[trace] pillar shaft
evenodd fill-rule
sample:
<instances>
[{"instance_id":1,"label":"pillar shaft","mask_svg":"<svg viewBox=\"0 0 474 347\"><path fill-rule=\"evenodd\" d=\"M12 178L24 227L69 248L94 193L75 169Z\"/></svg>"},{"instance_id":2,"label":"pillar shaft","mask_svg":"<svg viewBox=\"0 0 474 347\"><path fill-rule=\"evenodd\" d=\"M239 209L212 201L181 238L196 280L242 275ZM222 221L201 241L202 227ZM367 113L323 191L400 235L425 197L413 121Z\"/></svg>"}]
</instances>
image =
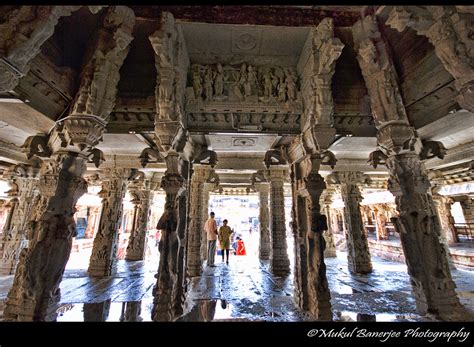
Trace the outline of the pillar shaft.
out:
<instances>
[{"instance_id":1,"label":"pillar shaft","mask_svg":"<svg viewBox=\"0 0 474 347\"><path fill-rule=\"evenodd\" d=\"M35 187L38 179L23 177L16 175L12 181L15 188L15 197L13 197L12 205L8 221L5 225L3 243L3 249L0 267L0 274L7 275L13 274L16 268L21 250L28 245L27 234L27 226L37 200L37 193Z\"/></svg>"},{"instance_id":2,"label":"pillar shaft","mask_svg":"<svg viewBox=\"0 0 474 347\"><path fill-rule=\"evenodd\" d=\"M72 238L76 235L75 224L73 216L76 202L87 189L87 183L81 176L86 168L85 159L76 153L54 154L51 159L44 160L41 168L38 186L41 198L36 206L28 225L29 245L20 252L20 259L16 271L12 288L9 293L4 314L5 320L26 321L48 321L55 320L57 315L56 310L60 297L60 291L59 287L72 245Z\"/></svg>"},{"instance_id":3,"label":"pillar shaft","mask_svg":"<svg viewBox=\"0 0 474 347\"><path fill-rule=\"evenodd\" d=\"M207 236L203 232L205 221L203 218L203 201L204 185L209 175L211 168L207 165L195 164L193 167L194 172L191 179L190 204L190 222L188 231L187 266L187 270L188 276L192 277L201 275L202 271L201 245L205 243L207 253Z\"/></svg>"},{"instance_id":4,"label":"pillar shaft","mask_svg":"<svg viewBox=\"0 0 474 347\"><path fill-rule=\"evenodd\" d=\"M130 261L143 260L145 256L147 229L148 220L150 209L150 196L151 194L147 185L143 183L140 187L133 186L129 188L133 197L132 202L134 205L134 217L133 226L127 248L125 259Z\"/></svg>"},{"instance_id":5,"label":"pillar shaft","mask_svg":"<svg viewBox=\"0 0 474 347\"><path fill-rule=\"evenodd\" d=\"M333 234L331 219L330 206L333 201L331 196L328 194L326 194L323 201L324 205L324 210L327 220L327 230L322 233L325 241L326 247L324 251L324 258L333 257L337 257L335 244Z\"/></svg>"},{"instance_id":6,"label":"pillar shaft","mask_svg":"<svg viewBox=\"0 0 474 347\"><path fill-rule=\"evenodd\" d=\"M396 202L399 218L393 218L394 225L399 233L416 302L417 307L421 314L431 313L444 320L459 320L466 315L457 297L444 248L440 241L441 228L430 191L430 183L423 165L420 160L419 154L421 150L413 129L409 124L402 98L400 94L394 66L388 53L386 44L378 28L375 16L366 16L353 26L354 42L360 67L368 90L376 126L378 130L377 135L379 150L370 155L373 166L385 162L390 174L388 188L396 198Z\"/></svg>"},{"instance_id":7,"label":"pillar shaft","mask_svg":"<svg viewBox=\"0 0 474 347\"><path fill-rule=\"evenodd\" d=\"M389 238L388 232L386 228L386 217L382 208L382 207L375 206L373 209L374 210L375 220L376 230L377 236L377 240L388 240Z\"/></svg>"},{"instance_id":8,"label":"pillar shaft","mask_svg":"<svg viewBox=\"0 0 474 347\"><path fill-rule=\"evenodd\" d=\"M201 242L200 251L201 265L207 258L207 235L204 229L204 224L208 217L209 217L209 213L208 209L211 185L205 183L203 184L201 202L202 207L201 212L201 220L202 224L201 233Z\"/></svg>"},{"instance_id":9,"label":"pillar shaft","mask_svg":"<svg viewBox=\"0 0 474 347\"><path fill-rule=\"evenodd\" d=\"M341 195L345 205L344 212L347 228L345 233L346 237L348 253L348 265L351 272L364 274L372 272L372 267L367 238L365 234L359 204L362 199L357 183L360 179L361 174L353 172L339 173L341 186Z\"/></svg>"},{"instance_id":10,"label":"pillar shaft","mask_svg":"<svg viewBox=\"0 0 474 347\"><path fill-rule=\"evenodd\" d=\"M127 179L130 174L130 170L120 169L115 169L107 172L102 184L102 190L98 193L102 200L102 209L98 231L94 239L93 248L88 269L89 275L95 277L111 276L112 274L116 273L118 244L119 238L118 230L122 221L123 207L123 199L126 193Z\"/></svg>"},{"instance_id":11,"label":"pillar shaft","mask_svg":"<svg viewBox=\"0 0 474 347\"><path fill-rule=\"evenodd\" d=\"M271 244L271 239L269 229L269 210L268 205L269 187L268 183L258 183L259 201L259 223L260 229L259 252L259 259L263 260L267 260L270 258Z\"/></svg>"},{"instance_id":12,"label":"pillar shaft","mask_svg":"<svg viewBox=\"0 0 474 347\"><path fill-rule=\"evenodd\" d=\"M162 179L161 186L166 191L166 197L164 213L160 218L158 222L157 228L161 230L161 239L159 244L160 260L158 272L155 276L158 279L153 291L154 299L154 304L152 312L152 317L153 321L170 321L174 319L175 303L173 300L173 294L176 290L176 286L182 285L178 281L178 263L179 265L178 257L180 245L180 240L178 236L177 229L178 222L177 215L177 206L176 202L178 193L183 186L184 182L183 178L177 170L179 158L178 153L172 152L167 154L166 161L168 170Z\"/></svg>"},{"instance_id":13,"label":"pillar shaft","mask_svg":"<svg viewBox=\"0 0 474 347\"><path fill-rule=\"evenodd\" d=\"M287 251L285 213L283 184L286 173L286 167L278 165L279 166L271 166L268 171L270 183L270 222L271 242L272 246L271 250L270 269L273 274L281 276L287 275L290 271L290 264Z\"/></svg>"}]
</instances>

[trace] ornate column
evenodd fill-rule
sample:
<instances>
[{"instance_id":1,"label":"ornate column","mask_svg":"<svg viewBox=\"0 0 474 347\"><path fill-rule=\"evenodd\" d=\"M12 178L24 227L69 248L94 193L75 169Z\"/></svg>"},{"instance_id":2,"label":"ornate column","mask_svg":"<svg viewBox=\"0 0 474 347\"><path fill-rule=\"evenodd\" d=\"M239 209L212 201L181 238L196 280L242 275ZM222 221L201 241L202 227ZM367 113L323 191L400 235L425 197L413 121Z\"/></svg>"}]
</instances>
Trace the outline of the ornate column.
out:
<instances>
[{"instance_id":1,"label":"ornate column","mask_svg":"<svg viewBox=\"0 0 474 347\"><path fill-rule=\"evenodd\" d=\"M431 313L444 320L462 320L465 312L457 297L444 248L440 241L441 228L430 191L430 183L425 169L420 159L426 158L426 150L422 149L408 120L398 87L395 70L386 49L386 45L379 31L375 17L367 16L353 26L354 41L358 59L369 94L376 127L379 150L371 154L370 158L374 167L382 163L386 164L390 174L388 188L395 196L399 218L392 218L400 237L405 256L417 307L421 314ZM431 145L430 151L443 158L442 143L431 143L439 148L436 152Z\"/></svg>"},{"instance_id":2,"label":"ornate column","mask_svg":"<svg viewBox=\"0 0 474 347\"><path fill-rule=\"evenodd\" d=\"M287 251L286 231L283 184L287 173L287 166L281 165L270 165L269 169L266 172L267 179L270 183L270 230L271 236L270 269L274 275L281 276L287 276L290 272L290 264Z\"/></svg>"},{"instance_id":3,"label":"ornate column","mask_svg":"<svg viewBox=\"0 0 474 347\"><path fill-rule=\"evenodd\" d=\"M12 207L5 227L2 241L3 243L3 251L1 255L0 274L5 275L9 275L13 274L16 268L21 250L28 246L27 231L27 226L35 205L39 198L36 187L37 181L37 170L31 167L26 167L22 165L18 165L4 175L9 177L12 189L7 192L11 199Z\"/></svg>"},{"instance_id":4,"label":"ornate column","mask_svg":"<svg viewBox=\"0 0 474 347\"><path fill-rule=\"evenodd\" d=\"M201 211L200 224L201 222L201 231L200 254L201 264L207 260L207 235L204 229L204 225L206 221L209 217L209 213L208 208L209 202L210 190L212 189L212 185L203 183L202 188L202 193L200 205L202 206ZM205 173L205 177L209 177L209 172ZM210 170L210 168L207 169Z\"/></svg>"},{"instance_id":5,"label":"ornate column","mask_svg":"<svg viewBox=\"0 0 474 347\"><path fill-rule=\"evenodd\" d=\"M269 230L269 209L268 205L269 189L269 184L264 182L256 184L257 189L259 193L259 221L260 229L259 252L259 259L263 260L267 260L270 258L271 248L271 236Z\"/></svg>"},{"instance_id":6,"label":"ornate column","mask_svg":"<svg viewBox=\"0 0 474 347\"><path fill-rule=\"evenodd\" d=\"M153 291L154 299L154 304L152 312L152 319L155 321L170 321L174 318L173 314L175 304L172 300L172 294L178 284L178 260L177 256L180 246L180 240L177 234L177 213L176 198L180 190L183 187L184 181L178 170L179 156L176 152L170 151L166 157L167 170L161 182L161 187L166 193L165 210L158 222L157 228L161 230L161 239L159 244L160 260L158 272L155 276L158 279Z\"/></svg>"},{"instance_id":7,"label":"ornate column","mask_svg":"<svg viewBox=\"0 0 474 347\"><path fill-rule=\"evenodd\" d=\"M149 37L151 43L155 53L155 65L158 73L155 92L156 98L155 130L156 138L156 148L152 149L158 160L165 160L167 169L160 185L166 192L165 210L158 222L157 228L161 230L162 234L160 244L160 260L158 273L154 276L158 279L153 291L154 299L154 305L151 318L155 321L169 321L175 318L175 313L180 310L182 288L184 281L181 276L182 266L181 260L178 255L182 256L182 246L181 242L186 241L182 234L178 234L178 211L177 196L184 187L184 181L188 176L186 162L180 154L182 153L187 141L187 131L181 127L184 122L184 91L189 61L183 36L176 26L173 15L168 12L162 12L160 20L161 24L159 29ZM179 232L183 231L181 225Z\"/></svg>"},{"instance_id":8,"label":"ornate column","mask_svg":"<svg viewBox=\"0 0 474 347\"><path fill-rule=\"evenodd\" d=\"M99 277L110 276L116 273L118 244L118 230L122 221L123 205L123 199L126 193L127 181L130 175L130 170L119 168L105 170L101 191L97 194L102 198L102 208L98 231L94 239L93 247L88 270L89 275L93 277Z\"/></svg>"},{"instance_id":9,"label":"ornate column","mask_svg":"<svg viewBox=\"0 0 474 347\"><path fill-rule=\"evenodd\" d=\"M433 45L437 56L443 64L447 71L451 73L455 80L455 86L459 93L457 100L460 106L471 112L474 112L474 41L472 37L472 22L474 19L474 15L472 11L465 11L463 6L395 6L390 13L389 17L386 24L401 32L407 27L414 29L418 35L426 36Z\"/></svg>"},{"instance_id":10,"label":"ornate column","mask_svg":"<svg viewBox=\"0 0 474 347\"><path fill-rule=\"evenodd\" d=\"M86 169L86 162L93 162L97 168L103 159L103 155L100 150L94 148L102 138L106 123L115 101L117 84L120 78L119 70L127 53L135 20L133 11L123 6L114 6L108 10L103 23L91 43L92 50L87 53L81 75L80 86L68 117L61 119L49 135L38 135L29 137L25 143L28 158L35 156L44 158L40 169L38 187L41 196L28 225L29 245L21 251L13 285L9 293L4 313L5 320L30 321L56 320L56 306L60 299L59 285L71 250L72 238L76 234L73 216L77 199L87 191L87 183L82 177Z\"/></svg>"},{"instance_id":11,"label":"ornate column","mask_svg":"<svg viewBox=\"0 0 474 347\"><path fill-rule=\"evenodd\" d=\"M91 207L89 218L84 238L89 239L94 237L95 232L96 228L97 220L99 217L100 212L100 208L98 207Z\"/></svg>"},{"instance_id":12,"label":"ornate column","mask_svg":"<svg viewBox=\"0 0 474 347\"><path fill-rule=\"evenodd\" d=\"M190 200L190 224L188 230L187 268L188 277L201 276L202 270L203 248L205 247L207 253L207 235L203 232L205 220L203 217L203 200L204 182L208 179L211 168L207 165L193 164L193 175L191 179Z\"/></svg>"},{"instance_id":13,"label":"ornate column","mask_svg":"<svg viewBox=\"0 0 474 347\"><path fill-rule=\"evenodd\" d=\"M341 186L341 195L345 205L344 210L345 219L347 228L345 232L348 252L348 266L350 271L354 273L365 274L372 272L372 267L367 237L365 233L359 204L363 200L357 184L364 182L367 178L359 172L338 172L331 175L331 178L328 177L328 181L333 178Z\"/></svg>"},{"instance_id":14,"label":"ornate column","mask_svg":"<svg viewBox=\"0 0 474 347\"><path fill-rule=\"evenodd\" d=\"M135 181L130 184L128 188L132 197L131 201L134 206L133 225L126 252L125 260L134 261L139 260L143 260L145 256L148 217L150 212L150 182L140 179L142 180Z\"/></svg>"},{"instance_id":15,"label":"ornate column","mask_svg":"<svg viewBox=\"0 0 474 347\"><path fill-rule=\"evenodd\" d=\"M386 227L386 217L384 213L383 205L375 205L377 206L373 206L373 209L375 217L375 221L377 237L377 240L388 240L389 236Z\"/></svg>"},{"instance_id":16,"label":"ornate column","mask_svg":"<svg viewBox=\"0 0 474 347\"><path fill-rule=\"evenodd\" d=\"M454 218L451 213L451 207L454 202L452 198L434 193L433 195L433 199L436 206L442 229L443 232L442 235L445 239L448 245L453 245L458 241L454 224Z\"/></svg>"},{"instance_id":17,"label":"ornate column","mask_svg":"<svg viewBox=\"0 0 474 347\"><path fill-rule=\"evenodd\" d=\"M327 230L324 231L323 235L325 242L326 246L324 252L324 258L331 257L337 257L336 250L333 235L331 223L330 224L331 218L330 207L333 202L333 198L331 193L327 189L321 196L322 203L324 207L322 208L325 213L327 220Z\"/></svg>"},{"instance_id":18,"label":"ornate column","mask_svg":"<svg viewBox=\"0 0 474 347\"><path fill-rule=\"evenodd\" d=\"M84 322L105 322L108 318L110 310L111 299L102 302L96 303L84 303L83 309L84 315Z\"/></svg>"}]
</instances>

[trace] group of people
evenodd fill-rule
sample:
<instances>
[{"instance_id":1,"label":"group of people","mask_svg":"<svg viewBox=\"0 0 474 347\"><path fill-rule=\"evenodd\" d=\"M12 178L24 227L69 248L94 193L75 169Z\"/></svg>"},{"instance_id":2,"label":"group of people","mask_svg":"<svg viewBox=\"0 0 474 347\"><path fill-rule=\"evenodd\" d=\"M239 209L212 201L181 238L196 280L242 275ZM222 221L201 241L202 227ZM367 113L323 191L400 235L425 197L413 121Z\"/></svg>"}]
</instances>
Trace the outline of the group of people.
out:
<instances>
[{"instance_id":1,"label":"group of people","mask_svg":"<svg viewBox=\"0 0 474 347\"><path fill-rule=\"evenodd\" d=\"M208 250L207 265L211 267L215 267L215 257L217 240L219 241L219 245L222 252L222 263L226 258L226 264L229 265L229 258L231 242L231 236L233 233L232 229L227 225L229 220L225 219L223 221L223 225L218 230L216 220L214 219L215 215L212 211L209 218L206 222L204 228L207 236L208 246ZM236 252L236 255L246 255L245 246L243 240L237 236L234 248Z\"/></svg>"}]
</instances>

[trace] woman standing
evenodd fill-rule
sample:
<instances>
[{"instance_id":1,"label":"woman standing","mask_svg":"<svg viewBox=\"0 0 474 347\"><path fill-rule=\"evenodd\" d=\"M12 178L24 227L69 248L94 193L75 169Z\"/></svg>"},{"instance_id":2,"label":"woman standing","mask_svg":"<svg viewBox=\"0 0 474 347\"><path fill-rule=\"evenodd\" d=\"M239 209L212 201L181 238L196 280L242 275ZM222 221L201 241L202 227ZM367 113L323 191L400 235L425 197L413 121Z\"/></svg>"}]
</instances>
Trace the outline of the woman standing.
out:
<instances>
[{"instance_id":1,"label":"woman standing","mask_svg":"<svg viewBox=\"0 0 474 347\"><path fill-rule=\"evenodd\" d=\"M229 263L229 259L230 237L232 233L231 227L227 226L228 220L224 218L223 223L223 227L222 225L219 229L218 236L220 247L222 251L222 262L224 262L224 250L225 252L227 261L226 262L227 266Z\"/></svg>"}]
</instances>

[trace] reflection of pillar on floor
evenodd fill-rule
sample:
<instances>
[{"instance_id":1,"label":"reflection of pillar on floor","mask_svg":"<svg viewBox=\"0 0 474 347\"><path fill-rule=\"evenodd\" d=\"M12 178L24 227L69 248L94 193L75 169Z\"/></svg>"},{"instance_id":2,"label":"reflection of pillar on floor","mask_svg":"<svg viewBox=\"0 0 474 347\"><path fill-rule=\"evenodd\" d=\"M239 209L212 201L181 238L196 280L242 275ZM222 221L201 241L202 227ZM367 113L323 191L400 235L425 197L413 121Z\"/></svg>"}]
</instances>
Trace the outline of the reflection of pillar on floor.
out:
<instances>
[{"instance_id":1,"label":"reflection of pillar on floor","mask_svg":"<svg viewBox=\"0 0 474 347\"><path fill-rule=\"evenodd\" d=\"M88 269L89 276L97 277L110 276L116 272L118 244L118 230L122 221L123 205L123 199L126 193L127 179L130 175L130 170L116 168L107 171L102 184L102 189L98 194L102 199L102 210L99 225L99 229L94 240L92 252Z\"/></svg>"},{"instance_id":2,"label":"reflection of pillar on floor","mask_svg":"<svg viewBox=\"0 0 474 347\"><path fill-rule=\"evenodd\" d=\"M271 251L270 268L273 274L282 276L287 275L290 271L290 264L287 250L286 231L284 197L283 183L286 175L287 167L280 165L273 165L267 171L268 179L270 182L270 225L271 238L272 246Z\"/></svg>"},{"instance_id":3,"label":"reflection of pillar on floor","mask_svg":"<svg viewBox=\"0 0 474 347\"><path fill-rule=\"evenodd\" d=\"M96 303L84 303L83 306L84 318L84 322L103 322L107 321L109 315L110 309L111 299L102 302Z\"/></svg>"},{"instance_id":4,"label":"reflection of pillar on floor","mask_svg":"<svg viewBox=\"0 0 474 347\"><path fill-rule=\"evenodd\" d=\"M126 251L125 259L131 261L143 260L145 258L145 254L147 238L147 226L150 209L150 185L148 181L142 181L144 180L130 183L129 190L132 197L131 201L134 206L134 208L132 228Z\"/></svg>"},{"instance_id":5,"label":"reflection of pillar on floor","mask_svg":"<svg viewBox=\"0 0 474 347\"><path fill-rule=\"evenodd\" d=\"M256 186L258 190L259 194L259 226L260 230L259 247L259 259L263 260L267 260L270 258L271 244L270 234L269 227L269 211L268 207L269 183L257 183Z\"/></svg>"}]
</instances>

